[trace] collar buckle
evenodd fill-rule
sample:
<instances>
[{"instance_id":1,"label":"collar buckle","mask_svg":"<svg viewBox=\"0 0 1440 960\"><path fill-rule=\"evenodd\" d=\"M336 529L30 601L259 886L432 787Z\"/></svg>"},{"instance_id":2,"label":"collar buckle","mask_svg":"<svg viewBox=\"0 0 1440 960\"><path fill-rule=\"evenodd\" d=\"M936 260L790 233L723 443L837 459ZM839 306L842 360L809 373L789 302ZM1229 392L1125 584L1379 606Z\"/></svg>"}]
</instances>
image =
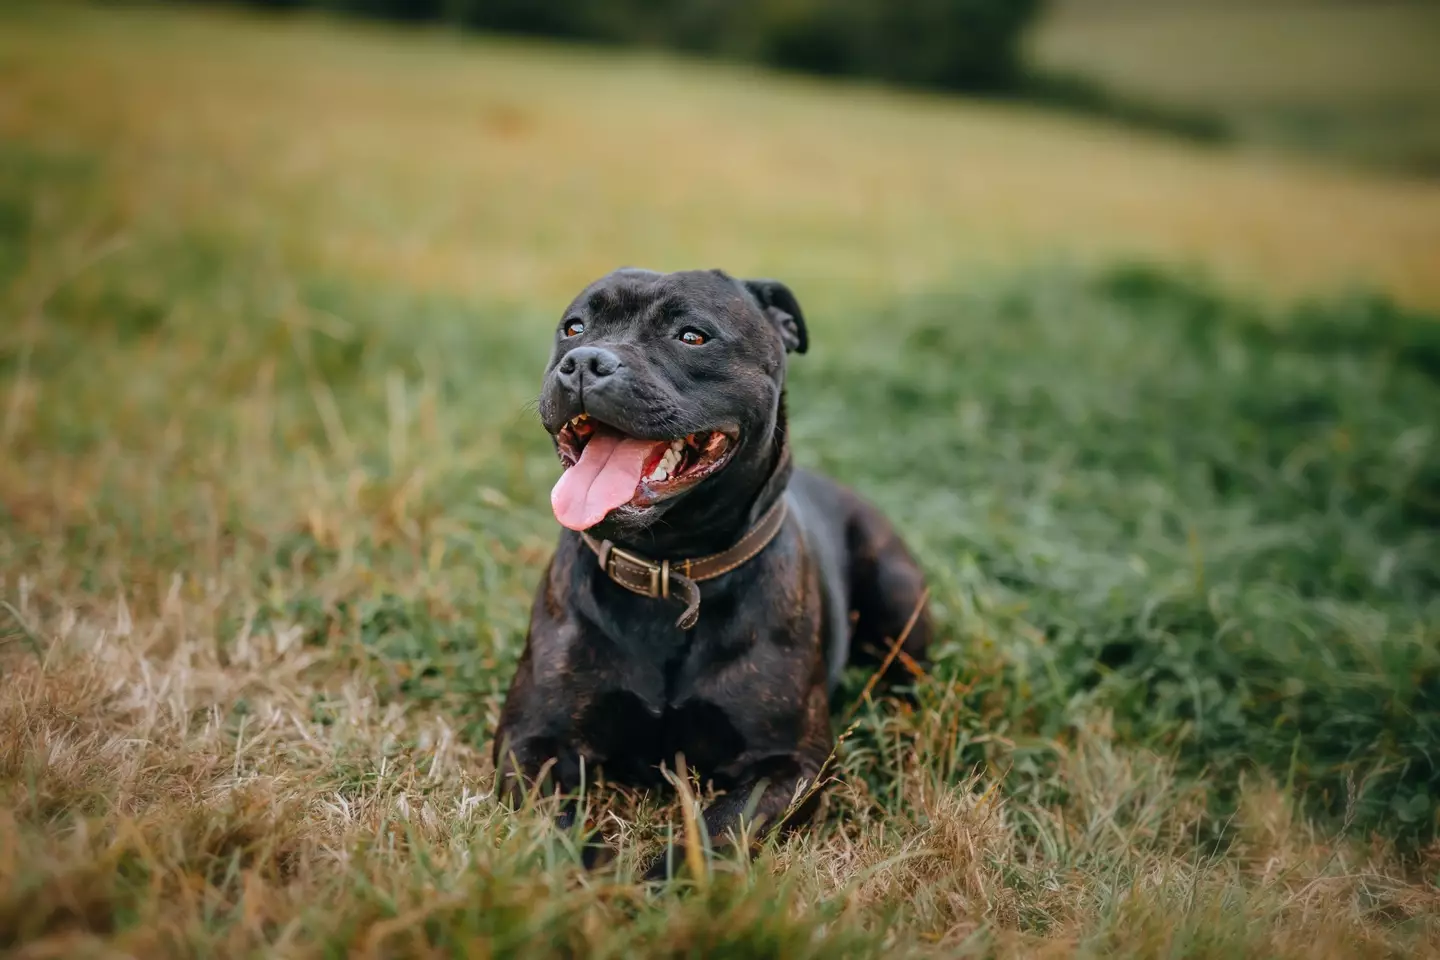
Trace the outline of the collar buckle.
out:
<instances>
[{"instance_id":1,"label":"collar buckle","mask_svg":"<svg viewBox=\"0 0 1440 960\"><path fill-rule=\"evenodd\" d=\"M669 599L670 564L668 559L657 563L614 546L607 541L601 545L604 555L600 559L602 567L612 580L633 592L651 599Z\"/></svg>"}]
</instances>

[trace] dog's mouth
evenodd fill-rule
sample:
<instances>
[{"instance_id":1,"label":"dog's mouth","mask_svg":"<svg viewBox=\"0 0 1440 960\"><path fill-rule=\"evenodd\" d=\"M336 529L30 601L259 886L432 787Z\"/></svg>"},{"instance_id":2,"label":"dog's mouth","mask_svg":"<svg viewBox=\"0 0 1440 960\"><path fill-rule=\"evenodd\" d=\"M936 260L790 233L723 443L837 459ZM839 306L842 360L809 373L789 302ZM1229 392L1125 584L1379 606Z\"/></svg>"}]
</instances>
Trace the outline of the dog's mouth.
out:
<instances>
[{"instance_id":1,"label":"dog's mouth","mask_svg":"<svg viewBox=\"0 0 1440 960\"><path fill-rule=\"evenodd\" d=\"M602 521L612 510L622 506L648 506L683 492L723 467L735 450L738 431L726 430L700 431L669 440L650 440L633 437L584 413L565 424L556 435L557 449L565 470L551 493L552 508L559 523L573 530L584 530Z\"/></svg>"}]
</instances>

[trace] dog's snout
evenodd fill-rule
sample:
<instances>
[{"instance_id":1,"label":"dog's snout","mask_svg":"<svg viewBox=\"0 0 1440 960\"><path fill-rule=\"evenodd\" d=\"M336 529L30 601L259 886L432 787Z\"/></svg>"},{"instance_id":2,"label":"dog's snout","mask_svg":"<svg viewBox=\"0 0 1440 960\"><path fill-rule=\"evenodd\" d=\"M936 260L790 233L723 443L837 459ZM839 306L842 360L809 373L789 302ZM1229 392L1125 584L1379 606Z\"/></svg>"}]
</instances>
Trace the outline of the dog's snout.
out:
<instances>
[{"instance_id":1,"label":"dog's snout","mask_svg":"<svg viewBox=\"0 0 1440 960\"><path fill-rule=\"evenodd\" d=\"M599 347L579 347L566 354L559 364L558 373L563 384L572 389L578 389L583 379L592 381L613 375L622 365L619 357L612 351Z\"/></svg>"}]
</instances>

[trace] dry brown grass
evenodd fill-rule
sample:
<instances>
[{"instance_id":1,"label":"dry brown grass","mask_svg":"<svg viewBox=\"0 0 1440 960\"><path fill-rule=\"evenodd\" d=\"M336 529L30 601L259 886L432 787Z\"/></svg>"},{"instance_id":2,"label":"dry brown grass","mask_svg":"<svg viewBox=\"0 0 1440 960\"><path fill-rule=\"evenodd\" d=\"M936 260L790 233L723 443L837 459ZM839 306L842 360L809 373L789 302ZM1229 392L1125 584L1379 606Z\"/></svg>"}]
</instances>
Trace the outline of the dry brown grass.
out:
<instances>
[{"instance_id":1,"label":"dry brown grass","mask_svg":"<svg viewBox=\"0 0 1440 960\"><path fill-rule=\"evenodd\" d=\"M0 762L0 942L26 957L242 954L262 948L273 955L428 955L469 948L483 955L707 955L791 940L827 957L886 948L912 956L1256 956L1357 958L1440 952L1440 894L1398 867L1383 843L1334 842L1309 830L1282 789L1262 780L1243 790L1231 853L1222 859L1199 852L1194 839L1210 828L1202 791L1178 784L1161 758L1111 748L1102 724L1067 751L1058 774L1069 799L1044 805L1002 799L973 780L949 784L937 777L929 755L946 747L944 711L892 716L899 789L881 802L856 781L831 798L835 828L782 845L751 868L725 860L703 896L655 900L622 881L635 860L634 839L656 836L656 810L622 803L618 811L640 826L610 831L624 847L620 879L584 878L567 843L537 814L510 816L489 801L488 763L437 715L397 705L381 708L342 653L314 649L278 633L249 635L222 658L213 643L169 627L190 604L177 601L160 616L122 623L26 613L45 649L6 652ZM311 703L323 692L331 716L317 723Z\"/></svg>"}]
</instances>

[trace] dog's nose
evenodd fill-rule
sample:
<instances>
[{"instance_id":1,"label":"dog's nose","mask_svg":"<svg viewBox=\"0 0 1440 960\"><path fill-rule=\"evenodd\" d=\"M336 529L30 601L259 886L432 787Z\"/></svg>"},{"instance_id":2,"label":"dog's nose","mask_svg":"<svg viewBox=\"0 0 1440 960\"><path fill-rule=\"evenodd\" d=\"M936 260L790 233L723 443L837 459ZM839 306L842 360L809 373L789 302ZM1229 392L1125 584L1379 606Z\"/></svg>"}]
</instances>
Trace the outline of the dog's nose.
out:
<instances>
[{"instance_id":1,"label":"dog's nose","mask_svg":"<svg viewBox=\"0 0 1440 960\"><path fill-rule=\"evenodd\" d=\"M621 360L613 351L599 347L578 347L567 353L558 366L558 374L562 383L571 390L578 390L583 380L594 380L611 376L621 367Z\"/></svg>"}]
</instances>

